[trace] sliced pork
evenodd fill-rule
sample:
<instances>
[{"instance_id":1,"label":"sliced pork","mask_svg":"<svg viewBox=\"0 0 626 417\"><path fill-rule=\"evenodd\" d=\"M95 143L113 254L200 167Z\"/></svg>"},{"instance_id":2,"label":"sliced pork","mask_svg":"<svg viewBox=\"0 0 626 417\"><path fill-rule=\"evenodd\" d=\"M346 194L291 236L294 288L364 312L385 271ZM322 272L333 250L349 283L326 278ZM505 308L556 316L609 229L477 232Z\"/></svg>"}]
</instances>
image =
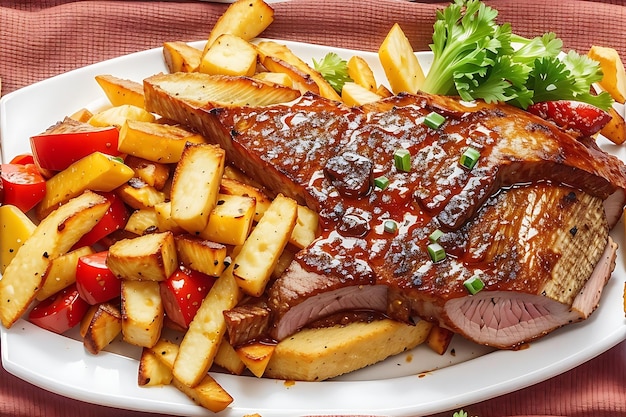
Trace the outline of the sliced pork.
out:
<instances>
[{"instance_id":1,"label":"sliced pork","mask_svg":"<svg viewBox=\"0 0 626 417\"><path fill-rule=\"evenodd\" d=\"M609 197L623 206L626 183L626 167L616 158L600 150L592 140L578 140L538 117L505 105L461 102L452 98L420 94L396 96L361 108L352 108L309 94L289 105L219 108L188 101L158 75L144 81L147 109L194 128L226 149L229 160L272 192L289 195L320 213L322 232L320 238L297 254L291 266L270 288L268 302L273 336L279 341L308 324L340 311L366 309L380 311L398 320L408 321L413 314L445 326L476 342L510 349L570 322L584 318L598 299L578 296L610 245L603 202ZM437 230L444 232L437 242L445 249L446 258L434 263L427 250L430 235ZM479 152L478 162L471 170L460 165L459 158L469 147ZM399 149L409 150L411 164L407 170L394 164L394 153ZM424 124L424 118L433 111L446 116L443 125L435 129ZM485 289L471 296L463 283L474 276L480 279ZM374 187L374 178L387 177L388 187ZM611 271L606 268L597 282L605 282ZM397 228L386 227L391 220ZM573 308L576 299L582 306Z\"/></svg>"}]
</instances>

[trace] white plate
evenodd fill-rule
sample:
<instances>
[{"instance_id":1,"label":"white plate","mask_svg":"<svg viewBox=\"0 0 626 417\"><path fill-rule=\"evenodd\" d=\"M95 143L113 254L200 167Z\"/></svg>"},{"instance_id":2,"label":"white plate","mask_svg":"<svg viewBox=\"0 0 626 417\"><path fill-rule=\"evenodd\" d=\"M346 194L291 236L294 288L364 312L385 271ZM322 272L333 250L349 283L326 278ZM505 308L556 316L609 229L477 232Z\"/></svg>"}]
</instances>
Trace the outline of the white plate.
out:
<instances>
[{"instance_id":1,"label":"white plate","mask_svg":"<svg viewBox=\"0 0 626 417\"><path fill-rule=\"evenodd\" d=\"M214 373L215 377L234 398L234 403L220 415L238 417L250 413L260 413L263 417L336 414L360 414L394 416L415 416L450 410L516 390L552 377L579 365L614 346L626 337L626 328L622 303L622 289L626 274L621 250L614 275L606 288L600 306L588 321L563 328L519 351L491 351L458 338L454 339L452 348L441 358L423 346L381 363L332 381L312 383L301 382L287 383L283 381ZM176 415L199 416L210 414L172 387L142 388L137 386L137 358L140 351L117 342L107 351L95 356L88 354L73 335L57 336L20 319L11 329L1 329L2 362L7 371L33 384L65 396L89 402L127 409ZM95 109L107 103L94 78L95 74L107 74L138 81L157 72L166 71L159 48L114 59L64 74L9 94L0 100L0 128L4 162L17 154L29 152L29 136L39 132L81 107ZM347 59L357 52L328 47L284 42L297 54L308 62L333 50ZM379 81L385 79L376 54L359 52L372 66ZM624 157L625 148L603 143L603 147ZM624 242L621 222L612 233L617 242ZM420 59L427 68L431 54L418 53Z\"/></svg>"}]
</instances>

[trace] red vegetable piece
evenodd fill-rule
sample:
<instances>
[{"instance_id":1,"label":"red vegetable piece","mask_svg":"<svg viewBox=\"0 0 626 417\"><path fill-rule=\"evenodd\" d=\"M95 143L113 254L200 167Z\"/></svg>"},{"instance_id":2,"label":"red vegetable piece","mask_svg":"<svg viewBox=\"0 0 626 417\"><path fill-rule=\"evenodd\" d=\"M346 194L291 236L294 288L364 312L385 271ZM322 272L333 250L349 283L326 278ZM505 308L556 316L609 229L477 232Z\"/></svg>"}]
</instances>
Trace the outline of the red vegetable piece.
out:
<instances>
[{"instance_id":1,"label":"red vegetable piece","mask_svg":"<svg viewBox=\"0 0 626 417\"><path fill-rule=\"evenodd\" d=\"M84 124L79 128L75 128L76 131L71 131L55 133L46 133L34 136L30 138L32 152L37 165L42 169L55 171L59 171L63 170L73 163L94 152L98 151L106 154L115 156L120 155L118 149L118 142L119 132L117 128L113 126L109 127L95 127Z\"/></svg>"},{"instance_id":2,"label":"red vegetable piece","mask_svg":"<svg viewBox=\"0 0 626 417\"><path fill-rule=\"evenodd\" d=\"M121 292L121 282L111 271L106 265L106 259L109 251L103 251L92 254L83 256L78 259L76 270L76 286L81 298L91 305L102 303L113 299L120 296Z\"/></svg>"},{"instance_id":3,"label":"red vegetable piece","mask_svg":"<svg viewBox=\"0 0 626 417\"><path fill-rule=\"evenodd\" d=\"M168 279L160 283L160 289L161 297L164 303L164 308L167 315L172 321L184 329L188 328L189 324L196 314L202 302L215 282L216 278L188 268L180 266Z\"/></svg>"},{"instance_id":4,"label":"red vegetable piece","mask_svg":"<svg viewBox=\"0 0 626 417\"><path fill-rule=\"evenodd\" d=\"M566 130L574 132L575 136L582 137L591 136L600 131L611 119L610 113L590 104L571 100L556 100L536 103L528 107L527 111L553 123Z\"/></svg>"},{"instance_id":5,"label":"red vegetable piece","mask_svg":"<svg viewBox=\"0 0 626 417\"><path fill-rule=\"evenodd\" d=\"M121 199L114 193L104 193L99 193L106 197L111 203L110 207L100 221L74 245L74 248L85 246L91 246L115 231L124 228L130 215L129 210Z\"/></svg>"},{"instance_id":6,"label":"red vegetable piece","mask_svg":"<svg viewBox=\"0 0 626 417\"><path fill-rule=\"evenodd\" d=\"M46 191L46 185L45 180L34 164L2 164L0 168L0 177L2 182L3 192L3 204L8 205L14 205L24 212L27 212L43 199Z\"/></svg>"},{"instance_id":7,"label":"red vegetable piece","mask_svg":"<svg viewBox=\"0 0 626 417\"><path fill-rule=\"evenodd\" d=\"M19 154L12 158L10 162L12 164L19 164L23 165L28 164L34 164L34 157L30 154Z\"/></svg>"},{"instance_id":8,"label":"red vegetable piece","mask_svg":"<svg viewBox=\"0 0 626 417\"><path fill-rule=\"evenodd\" d=\"M89 308L89 304L80 297L75 284L73 284L42 301L33 308L29 314L28 320L38 326L56 333L61 334L79 324Z\"/></svg>"}]
</instances>

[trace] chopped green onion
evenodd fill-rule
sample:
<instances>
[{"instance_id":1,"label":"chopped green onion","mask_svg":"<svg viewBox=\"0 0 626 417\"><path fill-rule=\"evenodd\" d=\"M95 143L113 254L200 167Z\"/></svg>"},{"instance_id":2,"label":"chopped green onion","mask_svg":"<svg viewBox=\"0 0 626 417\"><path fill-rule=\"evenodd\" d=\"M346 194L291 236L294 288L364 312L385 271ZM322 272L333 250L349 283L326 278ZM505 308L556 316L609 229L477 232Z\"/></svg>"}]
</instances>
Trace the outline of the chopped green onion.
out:
<instances>
[{"instance_id":1,"label":"chopped green onion","mask_svg":"<svg viewBox=\"0 0 626 417\"><path fill-rule=\"evenodd\" d=\"M109 156L109 158L112 162L113 161L123 164L125 163L124 159L118 156Z\"/></svg>"},{"instance_id":2,"label":"chopped green onion","mask_svg":"<svg viewBox=\"0 0 626 417\"><path fill-rule=\"evenodd\" d=\"M384 230L386 233L390 233L394 234L397 232L398 226L396 222L392 220L386 220L384 223Z\"/></svg>"},{"instance_id":3,"label":"chopped green onion","mask_svg":"<svg viewBox=\"0 0 626 417\"><path fill-rule=\"evenodd\" d=\"M434 231L429 235L429 241L432 243L436 243L439 239L444 233L439 229L438 229Z\"/></svg>"},{"instance_id":4,"label":"chopped green onion","mask_svg":"<svg viewBox=\"0 0 626 417\"><path fill-rule=\"evenodd\" d=\"M408 150L403 148L399 148L394 153L394 159L395 167L400 171L408 172L411 168L411 156Z\"/></svg>"},{"instance_id":5,"label":"chopped green onion","mask_svg":"<svg viewBox=\"0 0 626 417\"><path fill-rule=\"evenodd\" d=\"M432 129L437 129L442 126L446 119L444 116L435 112L430 112L425 118L423 122L424 124Z\"/></svg>"},{"instance_id":6,"label":"chopped green onion","mask_svg":"<svg viewBox=\"0 0 626 417\"><path fill-rule=\"evenodd\" d=\"M384 176L381 176L374 179L374 185L378 188L382 190L384 190L388 187L390 182L388 178Z\"/></svg>"},{"instance_id":7,"label":"chopped green onion","mask_svg":"<svg viewBox=\"0 0 626 417\"><path fill-rule=\"evenodd\" d=\"M446 257L446 253L444 249L440 244L436 243L432 243L427 246L428 253L433 261L434 262L439 262L445 259Z\"/></svg>"},{"instance_id":8,"label":"chopped green onion","mask_svg":"<svg viewBox=\"0 0 626 417\"><path fill-rule=\"evenodd\" d=\"M483 289L484 285L483 281L477 276L475 275L465 281L464 285L469 292L473 295L477 293Z\"/></svg>"},{"instance_id":9,"label":"chopped green onion","mask_svg":"<svg viewBox=\"0 0 626 417\"><path fill-rule=\"evenodd\" d=\"M468 169L473 169L477 162L480 156L480 152L474 148L468 147L461 156L459 163L463 166Z\"/></svg>"}]
</instances>

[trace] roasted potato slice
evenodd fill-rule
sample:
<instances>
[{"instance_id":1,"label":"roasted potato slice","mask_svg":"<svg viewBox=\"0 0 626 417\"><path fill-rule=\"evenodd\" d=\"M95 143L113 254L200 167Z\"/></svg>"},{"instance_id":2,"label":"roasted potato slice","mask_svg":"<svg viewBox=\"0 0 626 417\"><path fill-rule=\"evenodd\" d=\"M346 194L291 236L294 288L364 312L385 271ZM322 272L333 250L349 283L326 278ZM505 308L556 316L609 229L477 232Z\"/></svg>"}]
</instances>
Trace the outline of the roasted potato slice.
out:
<instances>
[{"instance_id":1,"label":"roasted potato slice","mask_svg":"<svg viewBox=\"0 0 626 417\"><path fill-rule=\"evenodd\" d=\"M200 64L202 57L202 50L193 47L182 41L175 41L171 42L165 42L163 46L163 53L165 62L170 73L181 72L193 72L197 70Z\"/></svg>"},{"instance_id":2,"label":"roasted potato slice","mask_svg":"<svg viewBox=\"0 0 626 417\"><path fill-rule=\"evenodd\" d=\"M151 347L155 345L160 337L164 319L164 309L160 294L160 287L158 282L154 281L141 281L122 279L121 304L121 311L122 315L121 328L124 341L134 345L145 347Z\"/></svg>"},{"instance_id":3,"label":"roasted potato slice","mask_svg":"<svg viewBox=\"0 0 626 417\"><path fill-rule=\"evenodd\" d=\"M122 126L120 130L118 146L119 151L131 155L143 158L151 161L165 164L170 163L175 163L179 161L187 142L196 143L204 143L205 139L201 135L197 134L178 126L149 122L133 120L127 120Z\"/></svg>"},{"instance_id":4,"label":"roasted potato slice","mask_svg":"<svg viewBox=\"0 0 626 417\"><path fill-rule=\"evenodd\" d=\"M126 79L122 79L112 75L104 74L95 77L96 82L98 83L113 106L130 105L140 108L144 108L144 100L143 87L141 83Z\"/></svg>"},{"instance_id":5,"label":"roasted potato slice","mask_svg":"<svg viewBox=\"0 0 626 417\"><path fill-rule=\"evenodd\" d=\"M208 223L210 213L215 208L221 179L223 175L225 163L225 152L220 146L207 144L198 145L187 144L174 173L171 191L171 217L181 227L192 234L199 233L205 229Z\"/></svg>"},{"instance_id":6,"label":"roasted potato slice","mask_svg":"<svg viewBox=\"0 0 626 417\"><path fill-rule=\"evenodd\" d=\"M206 374L201 377L200 382L192 387L184 383L175 377L173 378L172 382L175 387L185 394L195 402L205 408L216 413L225 409L234 400L210 375ZM173 369L176 361L179 355L179 346L171 342L164 340L160 340L152 349L158 359L167 366Z\"/></svg>"},{"instance_id":7,"label":"roasted potato slice","mask_svg":"<svg viewBox=\"0 0 626 417\"><path fill-rule=\"evenodd\" d=\"M205 377L213 362L226 330L226 326L223 311L231 309L240 301L242 294L232 273L232 264L224 272L216 281L202 303L183 338L174 365L173 371L175 378L188 387L196 387Z\"/></svg>"},{"instance_id":8,"label":"roasted potato slice","mask_svg":"<svg viewBox=\"0 0 626 417\"><path fill-rule=\"evenodd\" d=\"M237 348L236 353L247 368L257 377L262 377L268 365L276 346L271 344L256 342Z\"/></svg>"},{"instance_id":9,"label":"roasted potato slice","mask_svg":"<svg viewBox=\"0 0 626 417\"><path fill-rule=\"evenodd\" d=\"M88 121L89 124L99 127L112 126L122 127L127 120L132 120L148 122L152 122L156 120L155 116L142 108L137 106L125 104L106 109L94 114Z\"/></svg>"},{"instance_id":10,"label":"roasted potato slice","mask_svg":"<svg viewBox=\"0 0 626 417\"><path fill-rule=\"evenodd\" d=\"M271 199L258 188L235 179L224 176L220 184L220 193L224 194L251 197L255 199L255 212L254 219L257 223L271 204Z\"/></svg>"},{"instance_id":11,"label":"roasted potato slice","mask_svg":"<svg viewBox=\"0 0 626 417\"><path fill-rule=\"evenodd\" d=\"M144 209L151 208L160 203L164 202L166 199L166 195L141 179L137 177L133 177L129 181L117 188L117 195L129 206L134 209Z\"/></svg>"},{"instance_id":12,"label":"roasted potato slice","mask_svg":"<svg viewBox=\"0 0 626 417\"><path fill-rule=\"evenodd\" d=\"M65 253L87 232L102 218L110 206L110 202L102 196L92 192L87 191L79 196L68 201L42 220L30 236L18 250L15 256L7 266L0 280L0 318L5 328L10 328L26 310L42 286L44 275L49 265L50 259Z\"/></svg>"},{"instance_id":13,"label":"roasted potato slice","mask_svg":"<svg viewBox=\"0 0 626 417\"><path fill-rule=\"evenodd\" d=\"M165 201L154 206L157 217L157 223L159 231L170 231L176 235L187 232L184 229L178 225L171 215L171 201Z\"/></svg>"},{"instance_id":14,"label":"roasted potato slice","mask_svg":"<svg viewBox=\"0 0 626 417\"><path fill-rule=\"evenodd\" d=\"M173 377L170 367L163 363L151 349L147 348L143 348L139 361L138 372L138 386L158 386L171 384Z\"/></svg>"},{"instance_id":15,"label":"roasted potato slice","mask_svg":"<svg viewBox=\"0 0 626 417\"><path fill-rule=\"evenodd\" d=\"M360 85L353 82L346 82L343 87L341 97L344 103L349 106L360 106L368 103L375 102L383 98L375 93Z\"/></svg>"},{"instance_id":16,"label":"roasted potato slice","mask_svg":"<svg viewBox=\"0 0 626 417\"><path fill-rule=\"evenodd\" d=\"M375 93L377 89L377 83L373 72L367 61L358 55L354 55L347 61L348 75L355 83L368 90Z\"/></svg>"},{"instance_id":17,"label":"roasted potato slice","mask_svg":"<svg viewBox=\"0 0 626 417\"><path fill-rule=\"evenodd\" d=\"M426 341L427 344L432 350L441 355L445 353L451 341L454 334L453 332L447 329L441 327L437 325L433 325L432 329L430 331Z\"/></svg>"},{"instance_id":18,"label":"roasted potato slice","mask_svg":"<svg viewBox=\"0 0 626 417\"><path fill-rule=\"evenodd\" d=\"M261 0L237 0L230 5L217 21L213 27L208 38L203 54L205 54L208 48L223 34L232 34L240 37L246 40L250 40L261 34L274 20L274 11L268 4Z\"/></svg>"},{"instance_id":19,"label":"roasted potato slice","mask_svg":"<svg viewBox=\"0 0 626 417\"><path fill-rule=\"evenodd\" d=\"M170 176L170 167L165 163L151 161L143 158L127 155L124 160L126 165L130 167L135 172L135 176L142 180L149 185L160 191L163 190Z\"/></svg>"},{"instance_id":20,"label":"roasted potato slice","mask_svg":"<svg viewBox=\"0 0 626 417\"><path fill-rule=\"evenodd\" d=\"M297 217L295 225L289 241L292 244L296 247L301 249L307 246L315 240L319 233L319 217L317 213L306 206L298 205L297 212Z\"/></svg>"},{"instance_id":21,"label":"roasted potato slice","mask_svg":"<svg viewBox=\"0 0 626 417\"><path fill-rule=\"evenodd\" d=\"M423 70L415 54L409 41L399 25L396 23L392 27L380 47L378 53L380 61L389 82L392 91L397 94L401 92L416 93L421 87L425 79Z\"/></svg>"},{"instance_id":22,"label":"roasted potato slice","mask_svg":"<svg viewBox=\"0 0 626 417\"><path fill-rule=\"evenodd\" d=\"M161 231L166 231L164 230L160 230L158 226L158 217L155 208L147 208L133 211L130 216L124 228L125 231L131 232L137 235L141 235L152 232Z\"/></svg>"},{"instance_id":23,"label":"roasted potato slice","mask_svg":"<svg viewBox=\"0 0 626 417\"><path fill-rule=\"evenodd\" d=\"M619 54L614 48L593 45L588 52L589 57L599 62L603 73L603 78L599 83L601 87L609 93L617 102L622 103L626 102L626 70Z\"/></svg>"},{"instance_id":24,"label":"roasted potato slice","mask_svg":"<svg viewBox=\"0 0 626 417\"><path fill-rule=\"evenodd\" d=\"M257 297L262 295L281 254L288 242L296 223L298 206L296 201L282 195L278 195L255 227L250 235L233 261L233 271L238 284L245 293Z\"/></svg>"},{"instance_id":25,"label":"roasted potato slice","mask_svg":"<svg viewBox=\"0 0 626 417\"><path fill-rule=\"evenodd\" d=\"M217 202L209 217L207 226L200 234L203 238L220 243L231 245L242 245L247 238L252 228L256 206L256 202L253 197L245 196L223 194L219 194Z\"/></svg>"},{"instance_id":26,"label":"roasted potato slice","mask_svg":"<svg viewBox=\"0 0 626 417\"><path fill-rule=\"evenodd\" d=\"M257 56L257 52L254 46L247 41L235 35L229 34L221 34L209 48L203 56L198 71L200 72L215 75L246 76L252 76L256 73Z\"/></svg>"},{"instance_id":27,"label":"roasted potato slice","mask_svg":"<svg viewBox=\"0 0 626 417\"><path fill-rule=\"evenodd\" d=\"M118 307L111 303L102 303L97 306L94 313L85 330L83 337L83 343L87 351L93 354L97 354L108 345L121 333L122 327L122 317Z\"/></svg>"},{"instance_id":28,"label":"roasted potato slice","mask_svg":"<svg viewBox=\"0 0 626 417\"><path fill-rule=\"evenodd\" d=\"M179 259L181 263L191 269L213 276L220 276L226 267L226 258L228 254L227 247L222 244L187 234L175 236L175 241Z\"/></svg>"},{"instance_id":29,"label":"roasted potato slice","mask_svg":"<svg viewBox=\"0 0 626 417\"><path fill-rule=\"evenodd\" d=\"M37 294L36 299L40 301L49 297L76 281L76 269L79 257L87 255L93 254L94 250L89 246L85 246L66 253L54 258L52 258L44 275L44 284Z\"/></svg>"},{"instance_id":30,"label":"roasted potato slice","mask_svg":"<svg viewBox=\"0 0 626 417\"><path fill-rule=\"evenodd\" d=\"M164 281L173 273L178 266L178 261L174 238L170 231L148 234L133 238L120 240L110 246L106 262L108 267L118 278L126 280L149 281Z\"/></svg>"},{"instance_id":31,"label":"roasted potato slice","mask_svg":"<svg viewBox=\"0 0 626 417\"><path fill-rule=\"evenodd\" d=\"M226 338L224 338L221 343L217 352L214 359L214 363L235 375L241 375L245 368L245 364L244 364L235 350L230 344Z\"/></svg>"}]
</instances>

